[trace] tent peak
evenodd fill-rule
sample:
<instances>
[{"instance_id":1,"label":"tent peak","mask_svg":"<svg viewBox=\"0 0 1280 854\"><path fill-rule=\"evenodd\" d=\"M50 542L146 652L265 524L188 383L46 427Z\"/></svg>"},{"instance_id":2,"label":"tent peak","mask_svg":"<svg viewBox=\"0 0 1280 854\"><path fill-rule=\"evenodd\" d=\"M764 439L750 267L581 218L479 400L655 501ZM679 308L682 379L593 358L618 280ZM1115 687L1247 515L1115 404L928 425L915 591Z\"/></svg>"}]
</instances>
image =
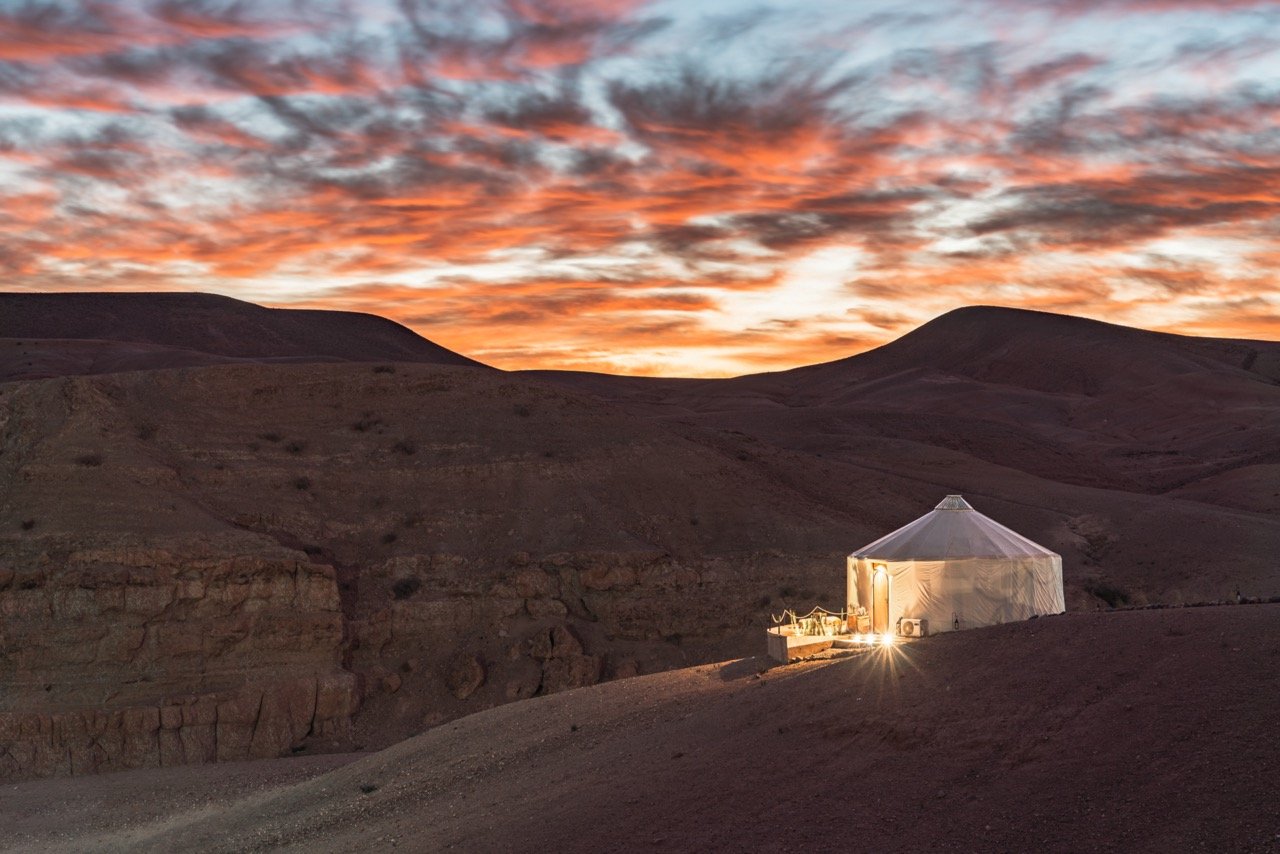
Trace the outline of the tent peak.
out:
<instances>
[{"instance_id":1,"label":"tent peak","mask_svg":"<svg viewBox=\"0 0 1280 854\"><path fill-rule=\"evenodd\" d=\"M973 511L974 509L962 496L958 494L948 495L936 506L935 510L968 511Z\"/></svg>"}]
</instances>

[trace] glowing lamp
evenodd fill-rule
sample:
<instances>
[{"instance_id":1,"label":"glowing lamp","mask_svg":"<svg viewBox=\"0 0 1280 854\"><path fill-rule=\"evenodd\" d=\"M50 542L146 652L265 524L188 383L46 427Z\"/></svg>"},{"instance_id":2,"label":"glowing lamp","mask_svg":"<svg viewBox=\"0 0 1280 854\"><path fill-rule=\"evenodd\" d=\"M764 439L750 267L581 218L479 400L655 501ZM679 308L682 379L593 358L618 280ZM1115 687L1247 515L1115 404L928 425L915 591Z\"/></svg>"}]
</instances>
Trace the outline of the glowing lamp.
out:
<instances>
[{"instance_id":1,"label":"glowing lamp","mask_svg":"<svg viewBox=\"0 0 1280 854\"><path fill-rule=\"evenodd\" d=\"M893 637L891 633L885 632L881 637L881 642L882 646L887 647L891 646L893 642Z\"/></svg>"}]
</instances>

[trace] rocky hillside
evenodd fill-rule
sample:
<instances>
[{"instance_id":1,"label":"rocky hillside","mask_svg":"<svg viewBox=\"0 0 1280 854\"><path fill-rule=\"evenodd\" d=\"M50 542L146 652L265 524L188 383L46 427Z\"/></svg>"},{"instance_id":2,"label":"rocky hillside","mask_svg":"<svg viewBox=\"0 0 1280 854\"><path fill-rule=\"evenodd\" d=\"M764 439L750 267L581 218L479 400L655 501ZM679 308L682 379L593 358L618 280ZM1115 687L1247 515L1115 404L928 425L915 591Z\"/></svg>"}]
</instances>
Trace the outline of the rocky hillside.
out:
<instances>
[{"instance_id":1,"label":"rocky hillside","mask_svg":"<svg viewBox=\"0 0 1280 854\"><path fill-rule=\"evenodd\" d=\"M382 744L469 709L724 654L784 603L838 596L837 555L821 552L848 535L868 537L871 527L775 485L726 448L681 437L579 396L510 379L487 369L403 365L247 366L65 378L0 386L0 480L0 679L8 688L0 701L0 774L16 776L270 755L305 746L333 749L365 741Z\"/></svg>"},{"instance_id":2,"label":"rocky hillside","mask_svg":"<svg viewBox=\"0 0 1280 854\"><path fill-rule=\"evenodd\" d=\"M511 375L481 367L350 360L336 364L243 364L65 377L0 384L0 685L0 776L27 776L384 745L470 711L604 680L752 653L771 612L842 601L844 554L929 510L944 493L963 492L979 510L1063 554L1069 609L1275 596L1280 529L1267 453L1280 429L1268 344L1194 341L1136 332L1126 376L1081 375L1057 392L1043 388L1053 369L1028 378L1001 361L1028 354L1009 315L978 311L947 318L882 351L800 371L721 381L643 381L609 377ZM1075 343L1073 320L1036 316L1029 321L1051 365L1085 358L1058 350L1122 352L1134 331L1089 324ZM969 337L979 342L961 360L944 360ZM374 343L344 342L349 353L378 351Z\"/></svg>"}]
</instances>

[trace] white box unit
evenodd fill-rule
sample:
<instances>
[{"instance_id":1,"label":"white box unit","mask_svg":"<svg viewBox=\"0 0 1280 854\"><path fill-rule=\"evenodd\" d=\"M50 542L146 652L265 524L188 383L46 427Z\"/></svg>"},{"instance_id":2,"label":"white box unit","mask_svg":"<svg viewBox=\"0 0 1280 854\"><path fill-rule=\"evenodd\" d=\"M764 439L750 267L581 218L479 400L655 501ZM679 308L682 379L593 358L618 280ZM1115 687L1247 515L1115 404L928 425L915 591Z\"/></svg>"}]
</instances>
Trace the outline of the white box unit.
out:
<instances>
[{"instance_id":1,"label":"white box unit","mask_svg":"<svg viewBox=\"0 0 1280 854\"><path fill-rule=\"evenodd\" d=\"M910 619L904 618L899 621L898 630L898 634L903 637L924 637L928 635L928 619Z\"/></svg>"}]
</instances>

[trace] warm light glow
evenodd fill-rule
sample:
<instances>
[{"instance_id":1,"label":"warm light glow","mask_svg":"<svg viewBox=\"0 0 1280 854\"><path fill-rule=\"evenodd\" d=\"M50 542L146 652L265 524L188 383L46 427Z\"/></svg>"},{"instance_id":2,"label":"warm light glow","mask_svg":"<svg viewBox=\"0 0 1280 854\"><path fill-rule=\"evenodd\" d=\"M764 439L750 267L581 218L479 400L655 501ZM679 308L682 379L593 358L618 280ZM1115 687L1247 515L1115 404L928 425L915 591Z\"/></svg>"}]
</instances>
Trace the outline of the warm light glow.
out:
<instances>
[{"instance_id":1,"label":"warm light glow","mask_svg":"<svg viewBox=\"0 0 1280 854\"><path fill-rule=\"evenodd\" d=\"M882 646L887 647L891 646L893 643L893 637L891 633L885 632L881 637L881 642Z\"/></svg>"}]
</instances>

